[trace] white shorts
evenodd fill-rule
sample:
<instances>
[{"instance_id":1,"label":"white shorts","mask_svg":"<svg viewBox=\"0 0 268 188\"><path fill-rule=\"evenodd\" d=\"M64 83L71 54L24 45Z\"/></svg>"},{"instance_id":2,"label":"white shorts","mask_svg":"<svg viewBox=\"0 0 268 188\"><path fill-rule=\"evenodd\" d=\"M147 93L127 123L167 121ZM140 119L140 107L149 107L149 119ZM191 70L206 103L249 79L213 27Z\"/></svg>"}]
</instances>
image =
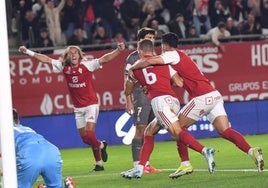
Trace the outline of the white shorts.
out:
<instances>
[{"instance_id":1,"label":"white shorts","mask_svg":"<svg viewBox=\"0 0 268 188\"><path fill-rule=\"evenodd\" d=\"M162 96L156 97L151 100L151 104L155 115L157 119L160 126L166 129L168 129L168 127L176 121L178 120L178 116L180 108L180 104L178 99L169 95L166 95Z\"/></svg>"},{"instance_id":2,"label":"white shorts","mask_svg":"<svg viewBox=\"0 0 268 188\"><path fill-rule=\"evenodd\" d=\"M98 118L99 112L99 104L94 104L85 107L79 108L74 108L75 117L77 129L79 129L85 127L87 122L89 122L96 123Z\"/></svg>"},{"instance_id":3,"label":"white shorts","mask_svg":"<svg viewBox=\"0 0 268 188\"><path fill-rule=\"evenodd\" d=\"M224 108L224 102L221 94L217 91L212 91L214 92L207 93L207 94L196 97L191 100L181 109L180 113L188 117L197 121L204 115L207 115L208 119L211 123L215 120L215 118L219 116L226 115L226 112Z\"/></svg>"}]
</instances>

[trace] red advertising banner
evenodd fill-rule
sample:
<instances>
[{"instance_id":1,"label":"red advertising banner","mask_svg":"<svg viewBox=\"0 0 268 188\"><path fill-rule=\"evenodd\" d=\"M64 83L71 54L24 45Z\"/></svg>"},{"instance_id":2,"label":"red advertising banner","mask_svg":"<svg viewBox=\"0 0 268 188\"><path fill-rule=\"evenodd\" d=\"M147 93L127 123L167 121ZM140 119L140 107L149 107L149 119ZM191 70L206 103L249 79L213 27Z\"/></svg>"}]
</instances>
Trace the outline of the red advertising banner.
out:
<instances>
[{"instance_id":1,"label":"red advertising banner","mask_svg":"<svg viewBox=\"0 0 268 188\"><path fill-rule=\"evenodd\" d=\"M224 44L225 52L221 52L218 48L212 45L200 45L182 46L181 49L185 51L197 64L202 71L216 88L221 92L224 97L225 101L243 101L268 99L268 45L263 41L258 42L230 42ZM12 88L12 94L13 106L19 110L22 116L47 115L54 114L73 113L72 102L66 85L64 76L60 73L53 73L49 65L42 64L27 56L10 57L10 69ZM105 64L103 68L94 72L95 86L98 94L101 110L113 110L124 109L125 103L125 98L123 92L124 66L126 57L132 50L126 50L110 63ZM188 93L181 89L176 89L181 103L185 103L189 101ZM87 58L97 58L109 51L103 51L99 52L91 52L87 53ZM61 57L58 55L51 55L51 57L56 59ZM161 51L158 47L157 52Z\"/></svg>"}]
</instances>

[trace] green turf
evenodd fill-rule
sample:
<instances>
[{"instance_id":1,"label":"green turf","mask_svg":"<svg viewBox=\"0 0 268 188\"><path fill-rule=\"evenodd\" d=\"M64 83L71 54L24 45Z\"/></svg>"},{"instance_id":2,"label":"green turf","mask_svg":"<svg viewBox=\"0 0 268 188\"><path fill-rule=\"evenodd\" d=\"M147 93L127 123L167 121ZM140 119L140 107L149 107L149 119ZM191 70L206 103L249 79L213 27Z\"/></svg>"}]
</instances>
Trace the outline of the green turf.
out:
<instances>
[{"instance_id":1,"label":"green turf","mask_svg":"<svg viewBox=\"0 0 268 188\"><path fill-rule=\"evenodd\" d=\"M89 172L93 167L94 162L91 149L87 148L77 149L68 149L62 150L62 157L64 161L63 166L63 176L71 176L75 180L77 188L88 188L92 187L101 188L161 188L177 187L190 188L207 188L211 187L220 188L250 188L254 187L259 188L268 188L268 171L266 170L261 173L257 173L253 160L244 153L239 150L231 143L221 138L199 139L199 141L206 146L214 147L217 151L215 156L216 166L216 172L213 174L208 174L206 162L202 155L191 150L190 153L191 162L195 170L191 175L184 176L177 179L169 179L168 175L178 168L179 161L174 141L164 142L156 142L154 150L150 160L153 165L158 168L163 169L163 172L156 174L143 175L141 180L136 179L128 180L124 179L120 176L120 172L132 168L131 150L131 146L108 146L107 149L109 155L108 162L104 163L105 167L105 172ZM253 146L260 146L263 151L264 160L268 162L268 134L264 135L246 136L246 140ZM34 187L42 180L39 178Z\"/></svg>"}]
</instances>

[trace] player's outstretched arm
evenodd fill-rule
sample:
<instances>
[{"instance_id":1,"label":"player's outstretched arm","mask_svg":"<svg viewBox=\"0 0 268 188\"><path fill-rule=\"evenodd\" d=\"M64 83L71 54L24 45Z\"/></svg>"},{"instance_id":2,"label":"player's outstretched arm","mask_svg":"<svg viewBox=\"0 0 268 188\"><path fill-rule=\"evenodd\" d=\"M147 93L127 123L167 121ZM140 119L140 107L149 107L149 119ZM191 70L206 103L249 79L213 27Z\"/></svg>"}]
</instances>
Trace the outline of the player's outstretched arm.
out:
<instances>
[{"instance_id":1,"label":"player's outstretched arm","mask_svg":"<svg viewBox=\"0 0 268 188\"><path fill-rule=\"evenodd\" d=\"M101 57L99 58L99 62L101 65L107 63L113 59L123 51L125 50L125 44L123 43L118 43L117 45L117 49L116 49L111 52L105 54Z\"/></svg>"},{"instance_id":2,"label":"player's outstretched arm","mask_svg":"<svg viewBox=\"0 0 268 188\"><path fill-rule=\"evenodd\" d=\"M18 50L19 50L19 52L29 55L29 56L33 57L39 61L43 63L50 64L51 64L52 60L52 58L51 58L46 55L44 55L40 53L35 52L28 49L24 46L20 46Z\"/></svg>"},{"instance_id":3,"label":"player's outstretched arm","mask_svg":"<svg viewBox=\"0 0 268 188\"><path fill-rule=\"evenodd\" d=\"M163 59L159 56L155 56L147 59L141 59L136 61L134 65L133 63L133 66L130 67L130 70L132 70L144 68L149 66L154 65L164 64L164 63Z\"/></svg>"}]
</instances>

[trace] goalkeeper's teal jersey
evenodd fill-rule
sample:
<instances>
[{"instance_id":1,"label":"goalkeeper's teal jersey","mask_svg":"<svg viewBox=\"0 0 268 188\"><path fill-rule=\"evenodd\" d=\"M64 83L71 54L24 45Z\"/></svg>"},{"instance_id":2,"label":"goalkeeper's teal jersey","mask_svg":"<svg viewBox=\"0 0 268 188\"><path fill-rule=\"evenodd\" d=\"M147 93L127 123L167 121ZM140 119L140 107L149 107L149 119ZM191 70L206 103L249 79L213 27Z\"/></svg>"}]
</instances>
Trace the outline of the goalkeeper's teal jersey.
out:
<instances>
[{"instance_id":1,"label":"goalkeeper's teal jersey","mask_svg":"<svg viewBox=\"0 0 268 188\"><path fill-rule=\"evenodd\" d=\"M43 136L39 134L37 134L34 130L29 127L24 126L20 124L16 124L15 126L14 124L14 132L15 142L16 150L19 149L20 149L28 144L39 141L41 141L45 140Z\"/></svg>"},{"instance_id":2,"label":"goalkeeper's teal jersey","mask_svg":"<svg viewBox=\"0 0 268 188\"><path fill-rule=\"evenodd\" d=\"M37 179L41 174L47 187L62 188L62 176L61 172L62 166L62 161L60 152L58 148L47 140L41 135L37 133L29 127L24 126L20 124L14 124L14 133L16 152L17 177L18 181L18 188L31 188Z\"/></svg>"}]
</instances>

